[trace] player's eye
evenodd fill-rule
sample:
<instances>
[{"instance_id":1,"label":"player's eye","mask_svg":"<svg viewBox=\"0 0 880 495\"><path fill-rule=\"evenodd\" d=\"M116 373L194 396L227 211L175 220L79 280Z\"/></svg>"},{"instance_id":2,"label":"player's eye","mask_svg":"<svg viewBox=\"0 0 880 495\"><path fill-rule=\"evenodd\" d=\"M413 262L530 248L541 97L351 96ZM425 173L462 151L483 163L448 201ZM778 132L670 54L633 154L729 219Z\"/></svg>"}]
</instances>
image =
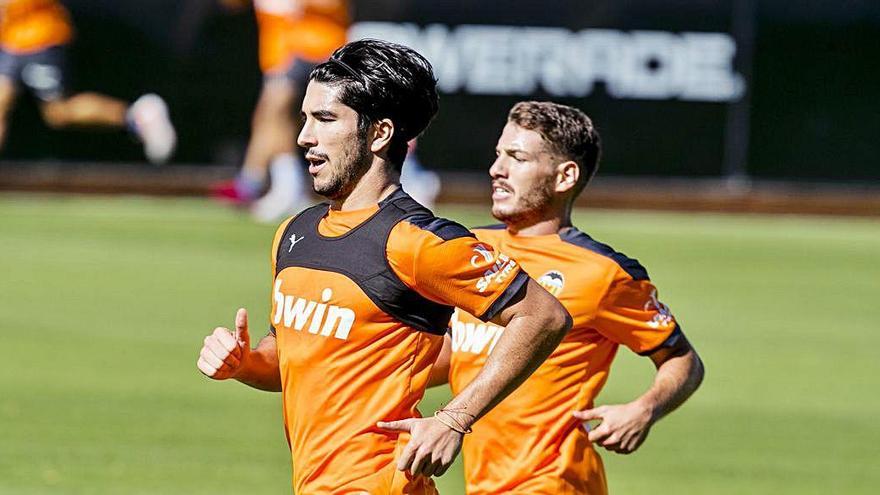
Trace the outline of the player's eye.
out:
<instances>
[{"instance_id":1,"label":"player's eye","mask_svg":"<svg viewBox=\"0 0 880 495\"><path fill-rule=\"evenodd\" d=\"M337 120L337 116L331 112L322 111L312 112L311 117L318 121L323 123L330 122Z\"/></svg>"}]
</instances>

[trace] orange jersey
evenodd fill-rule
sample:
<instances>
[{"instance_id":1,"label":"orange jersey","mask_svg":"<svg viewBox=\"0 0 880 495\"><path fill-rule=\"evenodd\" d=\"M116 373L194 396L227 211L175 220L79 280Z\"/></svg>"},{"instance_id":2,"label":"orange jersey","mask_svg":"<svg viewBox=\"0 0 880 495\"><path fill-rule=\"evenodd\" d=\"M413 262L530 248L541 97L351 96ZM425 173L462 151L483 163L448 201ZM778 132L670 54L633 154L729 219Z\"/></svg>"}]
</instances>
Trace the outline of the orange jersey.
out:
<instances>
[{"instance_id":1,"label":"orange jersey","mask_svg":"<svg viewBox=\"0 0 880 495\"><path fill-rule=\"evenodd\" d=\"M0 48L10 53L21 54L37 52L55 46L64 44L70 41L73 35L73 30L66 9L56 0L0 0Z\"/></svg>"},{"instance_id":2,"label":"orange jersey","mask_svg":"<svg viewBox=\"0 0 880 495\"><path fill-rule=\"evenodd\" d=\"M271 73L285 70L296 58L314 63L323 62L337 48L346 43L347 26L350 22L347 2L343 0L254 0L254 4L259 28L260 64L262 71Z\"/></svg>"},{"instance_id":3,"label":"orange jersey","mask_svg":"<svg viewBox=\"0 0 880 495\"><path fill-rule=\"evenodd\" d=\"M587 438L587 433L572 415L572 411L590 408L606 380L618 346L622 344L639 353L649 353L678 335L677 324L667 308L657 300L655 289L641 265L575 229L556 235L518 237L501 228L473 230L479 239L512 256L545 288L561 301L573 318L573 326L563 342L526 382L473 426L473 433L465 437L463 448L468 495L502 494L603 494L607 492L602 462ZM478 320L463 308L455 310L450 325L452 345L450 383L455 393L463 389L479 372L504 329Z\"/></svg>"},{"instance_id":4,"label":"orange jersey","mask_svg":"<svg viewBox=\"0 0 880 495\"><path fill-rule=\"evenodd\" d=\"M421 417L416 407L423 395L431 368L441 350L445 328L454 304L488 317L500 310L528 279L515 262L497 253L458 224L433 217L428 211L388 223L395 207L417 204L400 190L374 208L352 211L333 211L323 204L309 209L283 224L276 235L273 252L272 326L276 336L282 384L284 422L293 462L293 486L296 493L311 494L363 493L372 494L436 494L432 480L412 477L396 470L396 458L409 436L377 429L376 422Z\"/></svg>"}]
</instances>

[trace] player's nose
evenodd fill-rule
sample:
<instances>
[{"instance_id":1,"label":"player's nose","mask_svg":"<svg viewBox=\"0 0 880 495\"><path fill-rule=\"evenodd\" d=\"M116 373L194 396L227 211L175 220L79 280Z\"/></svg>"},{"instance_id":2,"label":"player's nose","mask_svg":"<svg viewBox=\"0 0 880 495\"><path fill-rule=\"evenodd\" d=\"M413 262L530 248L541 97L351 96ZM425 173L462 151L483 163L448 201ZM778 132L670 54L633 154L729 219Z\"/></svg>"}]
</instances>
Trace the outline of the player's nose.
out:
<instances>
[{"instance_id":1,"label":"player's nose","mask_svg":"<svg viewBox=\"0 0 880 495\"><path fill-rule=\"evenodd\" d=\"M502 177L506 177L506 172L507 174L505 163L504 165L503 155L498 155L492 164L489 169L489 174L492 179L494 179Z\"/></svg>"},{"instance_id":2,"label":"player's nose","mask_svg":"<svg viewBox=\"0 0 880 495\"><path fill-rule=\"evenodd\" d=\"M306 123L301 129L296 141L298 146L305 148L309 148L313 147L317 145L317 139L310 124Z\"/></svg>"}]
</instances>

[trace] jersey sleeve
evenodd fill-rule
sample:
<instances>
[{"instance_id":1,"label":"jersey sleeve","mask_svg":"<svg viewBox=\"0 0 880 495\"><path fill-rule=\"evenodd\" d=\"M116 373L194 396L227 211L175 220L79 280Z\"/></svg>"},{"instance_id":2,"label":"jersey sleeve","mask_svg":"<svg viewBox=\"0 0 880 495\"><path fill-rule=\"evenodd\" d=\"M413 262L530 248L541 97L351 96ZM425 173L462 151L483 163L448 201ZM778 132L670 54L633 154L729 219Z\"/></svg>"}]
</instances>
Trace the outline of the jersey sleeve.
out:
<instances>
[{"instance_id":1,"label":"jersey sleeve","mask_svg":"<svg viewBox=\"0 0 880 495\"><path fill-rule=\"evenodd\" d=\"M671 345L682 335L678 324L668 307L658 300L656 287L648 279L634 280L628 276L614 281L604 297L593 320L593 326L608 339L626 346L638 354L647 355L662 347Z\"/></svg>"},{"instance_id":2,"label":"jersey sleeve","mask_svg":"<svg viewBox=\"0 0 880 495\"><path fill-rule=\"evenodd\" d=\"M453 222L436 218L425 224L416 224L405 221L401 222L392 230L387 246L389 264L401 281L424 297L438 303L458 307L484 320L490 320L503 309L525 285L529 277L515 260L497 251L489 244L478 240L465 228Z\"/></svg>"}]
</instances>

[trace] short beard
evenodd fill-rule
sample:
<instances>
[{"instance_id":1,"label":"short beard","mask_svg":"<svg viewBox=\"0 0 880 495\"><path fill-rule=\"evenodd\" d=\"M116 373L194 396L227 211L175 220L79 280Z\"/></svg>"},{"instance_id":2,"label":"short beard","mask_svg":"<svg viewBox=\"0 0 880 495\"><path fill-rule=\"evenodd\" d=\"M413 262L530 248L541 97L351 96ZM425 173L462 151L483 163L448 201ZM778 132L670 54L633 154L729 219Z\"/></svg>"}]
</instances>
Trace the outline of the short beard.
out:
<instances>
[{"instance_id":1,"label":"short beard","mask_svg":"<svg viewBox=\"0 0 880 495\"><path fill-rule=\"evenodd\" d=\"M555 178L549 175L544 182L536 184L525 193L514 206L506 211L497 209L493 207L492 212L493 217L509 226L524 227L531 225L535 223L543 218L543 213L552 202L554 194L553 188Z\"/></svg>"},{"instance_id":2,"label":"short beard","mask_svg":"<svg viewBox=\"0 0 880 495\"><path fill-rule=\"evenodd\" d=\"M346 152L340 159L341 167L330 178L327 184L320 186L313 182L313 192L332 200L343 199L349 195L363 175L369 170L372 158L366 142L366 130L357 132L357 141L354 150L350 153Z\"/></svg>"}]
</instances>

